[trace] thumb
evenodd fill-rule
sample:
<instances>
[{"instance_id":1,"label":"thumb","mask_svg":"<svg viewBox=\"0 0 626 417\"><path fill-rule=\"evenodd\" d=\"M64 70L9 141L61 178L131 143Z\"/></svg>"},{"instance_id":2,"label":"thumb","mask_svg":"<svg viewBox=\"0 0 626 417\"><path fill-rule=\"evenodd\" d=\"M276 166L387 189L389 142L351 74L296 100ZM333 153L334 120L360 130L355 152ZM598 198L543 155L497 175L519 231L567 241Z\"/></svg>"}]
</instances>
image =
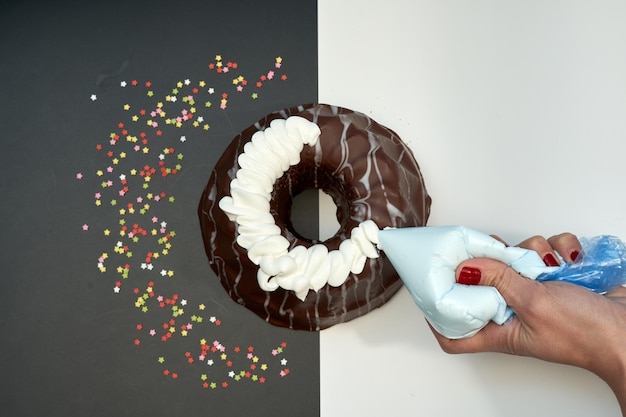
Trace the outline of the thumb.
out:
<instances>
[{"instance_id":1,"label":"thumb","mask_svg":"<svg viewBox=\"0 0 626 417\"><path fill-rule=\"evenodd\" d=\"M459 264L456 270L457 283L469 285L492 286L503 296L508 306L517 312L529 310L525 307L526 300L533 299L529 295L533 290L533 286L541 284L520 275L504 263L488 258L473 258ZM461 339L450 339L435 333L435 336L443 350L449 353L464 353L489 351L514 353L511 342L511 338L519 329L520 321L515 321L508 325L502 326L491 322L473 337Z\"/></svg>"},{"instance_id":2,"label":"thumb","mask_svg":"<svg viewBox=\"0 0 626 417\"><path fill-rule=\"evenodd\" d=\"M474 258L463 262L457 267L456 274L456 279L459 284L490 286L495 287L505 300L508 306L517 311L529 299L529 295L538 283L530 279L523 277L510 267L503 263L498 261L486 258Z\"/></svg>"}]
</instances>

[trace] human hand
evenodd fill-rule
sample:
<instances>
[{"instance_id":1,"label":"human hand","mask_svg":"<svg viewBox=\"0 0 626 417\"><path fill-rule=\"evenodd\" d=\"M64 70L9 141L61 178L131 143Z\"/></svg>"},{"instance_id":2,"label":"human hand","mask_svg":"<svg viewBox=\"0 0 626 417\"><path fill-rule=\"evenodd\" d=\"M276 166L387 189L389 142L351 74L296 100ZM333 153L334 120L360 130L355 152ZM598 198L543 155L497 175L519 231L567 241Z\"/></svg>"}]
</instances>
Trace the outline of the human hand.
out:
<instances>
[{"instance_id":1,"label":"human hand","mask_svg":"<svg viewBox=\"0 0 626 417\"><path fill-rule=\"evenodd\" d=\"M474 258L488 258L500 261L527 277L534 279L543 274L554 272L560 268L546 266L537 252L519 247L509 247L499 240L483 233L463 226L433 226L429 227L414 227L379 230L378 235L378 247L385 252L406 286L414 300L433 328L446 337L451 338L462 338L471 337L491 321L500 324L504 323L512 314L501 294L492 286L475 286L462 285L456 282L455 271L458 265L466 260Z\"/></svg>"},{"instance_id":2,"label":"human hand","mask_svg":"<svg viewBox=\"0 0 626 417\"><path fill-rule=\"evenodd\" d=\"M572 284L561 282L537 282L523 277L505 264L485 258L475 258L461 263L456 271L457 283L470 282L496 288L516 314L509 322L502 326L491 323L471 338L451 340L433 332L443 350L449 353L498 352L538 358L543 360L577 366L591 371L607 382L616 395L626 416L626 350L622 347L626 346L626 288L621 287L604 296ZM571 262L581 250L578 240L572 234L563 234L548 239L533 237L519 244L525 248L535 250L548 265L558 264L555 250L563 257L564 262Z\"/></svg>"}]
</instances>

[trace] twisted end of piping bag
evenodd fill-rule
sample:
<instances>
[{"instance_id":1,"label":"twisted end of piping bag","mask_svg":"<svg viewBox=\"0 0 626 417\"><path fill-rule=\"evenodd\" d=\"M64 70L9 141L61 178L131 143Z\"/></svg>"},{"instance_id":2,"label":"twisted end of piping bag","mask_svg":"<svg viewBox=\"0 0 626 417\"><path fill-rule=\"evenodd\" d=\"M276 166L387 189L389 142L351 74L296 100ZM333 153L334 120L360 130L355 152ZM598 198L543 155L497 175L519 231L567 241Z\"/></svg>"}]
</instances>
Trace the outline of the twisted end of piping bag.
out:
<instances>
[{"instance_id":1,"label":"twisted end of piping bag","mask_svg":"<svg viewBox=\"0 0 626 417\"><path fill-rule=\"evenodd\" d=\"M385 252L418 306L432 326L445 337L455 339L473 336L491 320L502 325L513 313L497 289L489 286L470 286L457 283L455 277L456 268L463 261L478 257L485 257L501 261L528 278L535 279L540 275L553 273L563 267L547 267L536 252L517 247L509 247L488 235L462 226L429 226L431 227L389 228L378 231L378 248Z\"/></svg>"}]
</instances>

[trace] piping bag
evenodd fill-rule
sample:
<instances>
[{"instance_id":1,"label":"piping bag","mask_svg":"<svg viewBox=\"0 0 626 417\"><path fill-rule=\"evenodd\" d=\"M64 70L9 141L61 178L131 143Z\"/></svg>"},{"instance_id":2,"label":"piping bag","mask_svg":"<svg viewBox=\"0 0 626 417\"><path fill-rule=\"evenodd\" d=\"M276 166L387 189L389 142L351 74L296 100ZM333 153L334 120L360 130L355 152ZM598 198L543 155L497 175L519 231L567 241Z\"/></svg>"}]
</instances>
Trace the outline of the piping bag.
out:
<instances>
[{"instance_id":1,"label":"piping bag","mask_svg":"<svg viewBox=\"0 0 626 417\"><path fill-rule=\"evenodd\" d=\"M559 280L576 284L601 294L608 292L626 283L626 246L619 238L607 235L579 239L583 250L574 263L563 263L557 267L547 267L537 252L517 247L508 247L499 241L484 233L461 226L431 226L427 227L389 228L378 231L378 248L384 251L409 291L413 299L433 328L447 338L454 339L470 337L474 335L491 321L502 325L515 314L495 287L458 284L455 277L456 268L462 262L469 259L481 257L494 259L503 262L525 277L541 281Z\"/></svg>"}]
</instances>

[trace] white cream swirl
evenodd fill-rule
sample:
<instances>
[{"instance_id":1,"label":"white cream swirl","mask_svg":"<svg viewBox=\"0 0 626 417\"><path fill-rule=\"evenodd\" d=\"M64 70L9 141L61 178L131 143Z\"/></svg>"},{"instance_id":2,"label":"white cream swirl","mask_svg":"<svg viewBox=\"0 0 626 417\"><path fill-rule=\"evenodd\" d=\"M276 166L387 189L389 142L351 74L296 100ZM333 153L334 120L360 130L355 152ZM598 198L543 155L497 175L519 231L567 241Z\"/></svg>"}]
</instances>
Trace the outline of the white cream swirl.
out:
<instances>
[{"instance_id":1,"label":"white cream swirl","mask_svg":"<svg viewBox=\"0 0 626 417\"><path fill-rule=\"evenodd\" d=\"M288 168L300 162L300 154L305 145L315 146L321 132L318 125L300 116L292 116L286 119L274 119L265 130L256 132L244 147L244 152L237 158L240 167L230 185L231 195L223 197L218 205L237 226L237 243L247 250L249 259L258 266L257 278L260 288L266 291L273 291L280 287L294 292L299 299L304 300L310 290L317 291L326 285L341 286L351 273L358 274L363 271L367 258L378 258L378 226L369 219L351 230L351 238L342 242L338 250L329 251L323 244L317 244L310 247L296 246L289 251L289 242L281 233L270 212L271 195L275 181L281 177Z\"/></svg>"}]
</instances>

